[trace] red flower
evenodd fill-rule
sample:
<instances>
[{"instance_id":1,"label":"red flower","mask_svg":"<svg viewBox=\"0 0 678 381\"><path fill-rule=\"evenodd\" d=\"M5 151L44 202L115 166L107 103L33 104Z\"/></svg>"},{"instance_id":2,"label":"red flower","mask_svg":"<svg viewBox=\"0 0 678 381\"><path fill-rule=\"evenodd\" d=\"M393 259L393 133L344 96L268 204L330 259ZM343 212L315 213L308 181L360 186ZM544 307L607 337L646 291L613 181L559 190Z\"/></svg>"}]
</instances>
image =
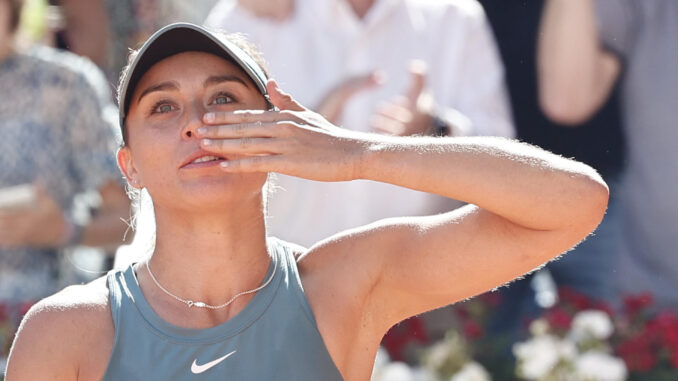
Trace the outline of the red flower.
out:
<instances>
[{"instance_id":1,"label":"red flower","mask_svg":"<svg viewBox=\"0 0 678 381\"><path fill-rule=\"evenodd\" d=\"M553 329L566 331L569 330L572 322L572 316L571 316L561 308L555 307L546 312L545 316L546 320Z\"/></svg>"},{"instance_id":2,"label":"red flower","mask_svg":"<svg viewBox=\"0 0 678 381\"><path fill-rule=\"evenodd\" d=\"M678 314L668 311L659 314L651 321L647 324L646 329L652 333L657 338L657 342L664 345L673 351L678 351Z\"/></svg>"},{"instance_id":3,"label":"red flower","mask_svg":"<svg viewBox=\"0 0 678 381\"><path fill-rule=\"evenodd\" d=\"M470 318L470 314L466 306L461 304L454 307L454 312L459 318L464 319Z\"/></svg>"},{"instance_id":4,"label":"red flower","mask_svg":"<svg viewBox=\"0 0 678 381\"><path fill-rule=\"evenodd\" d=\"M391 358L395 361L404 361L404 349L410 342L417 341L424 344L428 339L423 322L419 317L412 317L391 328L382 340L382 344L388 352Z\"/></svg>"},{"instance_id":5,"label":"red flower","mask_svg":"<svg viewBox=\"0 0 678 381\"><path fill-rule=\"evenodd\" d=\"M579 311L589 309L593 306L594 303L593 300L583 293L579 292L567 287L561 287L558 291L560 300L565 303L571 304L575 309Z\"/></svg>"},{"instance_id":6,"label":"red flower","mask_svg":"<svg viewBox=\"0 0 678 381\"><path fill-rule=\"evenodd\" d=\"M629 316L635 316L647 307L652 304L654 300L651 294L647 293L642 294L630 295L624 298L624 308L626 312Z\"/></svg>"},{"instance_id":7,"label":"red flower","mask_svg":"<svg viewBox=\"0 0 678 381\"><path fill-rule=\"evenodd\" d=\"M19 313L22 318L36 302L30 301L30 302L26 302L22 303L19 307Z\"/></svg>"},{"instance_id":8,"label":"red flower","mask_svg":"<svg viewBox=\"0 0 678 381\"><path fill-rule=\"evenodd\" d=\"M499 306L501 302L501 297L499 293L497 292L491 292L491 291L483 294L478 297L478 299L492 308L495 308Z\"/></svg>"},{"instance_id":9,"label":"red flower","mask_svg":"<svg viewBox=\"0 0 678 381\"><path fill-rule=\"evenodd\" d=\"M8 306L2 303L0 303L0 322L4 321L9 319L9 310Z\"/></svg>"},{"instance_id":10,"label":"red flower","mask_svg":"<svg viewBox=\"0 0 678 381\"><path fill-rule=\"evenodd\" d=\"M637 371L641 372L651 370L657 363L657 358L652 348L652 344L648 336L641 333L634 336L619 344L616 349L618 354L625 362L629 371Z\"/></svg>"},{"instance_id":11,"label":"red flower","mask_svg":"<svg viewBox=\"0 0 678 381\"><path fill-rule=\"evenodd\" d=\"M474 340L483 337L485 333L483 327L475 321L470 320L463 323L463 331L465 336L469 339Z\"/></svg>"}]
</instances>

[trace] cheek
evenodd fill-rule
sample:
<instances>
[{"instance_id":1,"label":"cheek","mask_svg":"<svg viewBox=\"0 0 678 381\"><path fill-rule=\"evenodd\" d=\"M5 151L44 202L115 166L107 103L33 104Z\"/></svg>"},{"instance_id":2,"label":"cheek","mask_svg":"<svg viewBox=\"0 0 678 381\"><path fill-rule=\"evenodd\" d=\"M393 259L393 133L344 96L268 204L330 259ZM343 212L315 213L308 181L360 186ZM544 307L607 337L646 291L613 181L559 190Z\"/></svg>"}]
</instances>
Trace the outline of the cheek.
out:
<instances>
[{"instance_id":1,"label":"cheek","mask_svg":"<svg viewBox=\"0 0 678 381\"><path fill-rule=\"evenodd\" d=\"M135 178L140 186L147 187L159 182L168 178L168 169L171 168L171 151L166 148L170 145L159 143L157 140L153 142L149 142L145 139L140 139L140 136L133 134L130 138L130 149L133 154L133 165L135 172Z\"/></svg>"},{"instance_id":2,"label":"cheek","mask_svg":"<svg viewBox=\"0 0 678 381\"><path fill-rule=\"evenodd\" d=\"M154 150L155 151L148 152L137 160L137 169L139 173L139 176L146 186L150 186L150 184L161 183L165 182L169 178L168 174L171 166L170 156Z\"/></svg>"}]
</instances>

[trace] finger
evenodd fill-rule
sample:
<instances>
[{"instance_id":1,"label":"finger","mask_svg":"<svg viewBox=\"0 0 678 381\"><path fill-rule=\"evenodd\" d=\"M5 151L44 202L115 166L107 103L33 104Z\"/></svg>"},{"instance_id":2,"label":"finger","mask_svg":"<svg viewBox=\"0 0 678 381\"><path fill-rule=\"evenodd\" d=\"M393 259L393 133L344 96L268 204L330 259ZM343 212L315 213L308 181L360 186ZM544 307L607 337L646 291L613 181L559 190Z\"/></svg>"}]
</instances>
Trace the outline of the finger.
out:
<instances>
[{"instance_id":1,"label":"finger","mask_svg":"<svg viewBox=\"0 0 678 381\"><path fill-rule=\"evenodd\" d=\"M358 92L366 90L382 84L385 82L386 76L385 72L380 70L376 70L367 74L354 77L347 80L344 84L339 87L339 91L344 92L344 95L348 97Z\"/></svg>"},{"instance_id":2,"label":"finger","mask_svg":"<svg viewBox=\"0 0 678 381\"><path fill-rule=\"evenodd\" d=\"M34 184L35 193L36 197L36 201L35 205L39 206L43 206L52 201L51 197L48 193L45 185L43 181L37 180Z\"/></svg>"},{"instance_id":3,"label":"finger","mask_svg":"<svg viewBox=\"0 0 678 381\"><path fill-rule=\"evenodd\" d=\"M230 154L253 155L262 155L277 154L281 144L278 139L268 138L257 138L243 137L245 138L227 139L202 139L200 143L201 147L206 150L212 152L226 155Z\"/></svg>"},{"instance_id":4,"label":"finger","mask_svg":"<svg viewBox=\"0 0 678 381\"><path fill-rule=\"evenodd\" d=\"M401 123L408 123L412 118L412 112L407 108L397 104L391 103L382 103L377 107L376 112L377 114L387 118L395 120Z\"/></svg>"},{"instance_id":5,"label":"finger","mask_svg":"<svg viewBox=\"0 0 678 381\"><path fill-rule=\"evenodd\" d=\"M197 136L204 138L228 138L251 137L276 137L281 130L279 127L281 122L255 122L253 123L241 123L201 127L196 130Z\"/></svg>"},{"instance_id":6,"label":"finger","mask_svg":"<svg viewBox=\"0 0 678 381\"><path fill-rule=\"evenodd\" d=\"M398 135L402 134L405 129L403 123L393 119L380 115L374 115L371 119L370 124L373 131L378 133L390 135Z\"/></svg>"},{"instance_id":7,"label":"finger","mask_svg":"<svg viewBox=\"0 0 678 381\"><path fill-rule=\"evenodd\" d=\"M267 83L267 88L271 102L276 107L281 110L302 111L307 109L304 107L295 100L294 100L292 96L282 91L279 87L277 83L274 79L269 79Z\"/></svg>"},{"instance_id":8,"label":"finger","mask_svg":"<svg viewBox=\"0 0 678 381\"><path fill-rule=\"evenodd\" d=\"M407 98L413 103L411 104L416 104L417 100L419 96L423 91L426 84L426 79L428 71L427 65L424 61L418 60L414 60L410 62L409 71L411 75L411 82L410 87L407 93Z\"/></svg>"},{"instance_id":9,"label":"finger","mask_svg":"<svg viewBox=\"0 0 678 381\"><path fill-rule=\"evenodd\" d=\"M260 156L248 157L235 160L231 160L220 163L222 170L233 173L266 172L276 172L280 170L275 167L280 162L281 158L280 155L270 155L268 156Z\"/></svg>"},{"instance_id":10,"label":"finger","mask_svg":"<svg viewBox=\"0 0 678 381\"><path fill-rule=\"evenodd\" d=\"M281 121L289 120L294 121L299 121L294 112L288 111L275 111L253 110L237 110L232 112L210 112L203 115L203 122L208 125L229 124L240 124L261 122L261 123Z\"/></svg>"}]
</instances>

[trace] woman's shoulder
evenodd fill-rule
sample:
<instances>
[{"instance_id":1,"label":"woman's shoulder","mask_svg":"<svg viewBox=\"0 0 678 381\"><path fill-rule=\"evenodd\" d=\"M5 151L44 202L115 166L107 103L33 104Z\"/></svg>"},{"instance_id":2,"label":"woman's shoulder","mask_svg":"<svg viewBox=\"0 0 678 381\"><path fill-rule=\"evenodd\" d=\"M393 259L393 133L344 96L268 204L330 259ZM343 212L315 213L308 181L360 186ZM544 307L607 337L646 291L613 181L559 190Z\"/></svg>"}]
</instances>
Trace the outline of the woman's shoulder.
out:
<instances>
[{"instance_id":1,"label":"woman's shoulder","mask_svg":"<svg viewBox=\"0 0 678 381\"><path fill-rule=\"evenodd\" d=\"M77 336L88 330L103 330L109 322L111 331L113 328L107 286L105 277L101 277L87 284L70 286L36 303L28 312L22 322L18 335L28 334L27 330L38 335L48 334L60 337Z\"/></svg>"},{"instance_id":2,"label":"woman's shoulder","mask_svg":"<svg viewBox=\"0 0 678 381\"><path fill-rule=\"evenodd\" d=\"M113 324L108 299L108 290L105 276L84 285L70 286L57 293L38 302L28 311L21 324L10 357L8 372L15 370L22 370L26 365L40 363L46 372L56 371L70 373L73 369L77 369L90 357L98 357L91 348L100 348L104 354L107 347L112 345L114 334Z\"/></svg>"},{"instance_id":3,"label":"woman's shoulder","mask_svg":"<svg viewBox=\"0 0 678 381\"><path fill-rule=\"evenodd\" d=\"M106 277L101 277L86 284L69 286L53 295L46 298L40 301L33 306L26 315L25 319L29 319L48 314L49 318L62 319L63 316L74 315L73 317L79 320L83 320L98 317L95 315L106 314L110 315L109 299L109 293L106 281Z\"/></svg>"}]
</instances>

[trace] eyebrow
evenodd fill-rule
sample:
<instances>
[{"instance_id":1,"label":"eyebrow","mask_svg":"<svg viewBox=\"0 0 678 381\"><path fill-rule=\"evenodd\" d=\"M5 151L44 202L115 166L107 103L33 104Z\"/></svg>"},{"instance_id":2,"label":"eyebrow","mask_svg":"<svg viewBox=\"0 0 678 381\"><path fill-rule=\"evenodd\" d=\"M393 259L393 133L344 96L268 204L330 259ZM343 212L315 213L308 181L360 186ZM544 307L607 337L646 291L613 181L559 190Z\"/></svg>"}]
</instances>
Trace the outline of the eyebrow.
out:
<instances>
[{"instance_id":1,"label":"eyebrow","mask_svg":"<svg viewBox=\"0 0 678 381\"><path fill-rule=\"evenodd\" d=\"M222 75L220 76L211 76L206 79L203 84L203 87L213 86L219 84L226 82L236 82L240 83L249 89L248 83L239 77L232 75ZM161 91L176 91L180 89L177 83L173 81L169 81L167 82L163 82L159 84L153 85L145 89L140 95L137 101L138 104L144 96L149 94L149 93Z\"/></svg>"},{"instance_id":2,"label":"eyebrow","mask_svg":"<svg viewBox=\"0 0 678 381\"><path fill-rule=\"evenodd\" d=\"M150 86L143 91L138 98L137 103L138 104L144 96L150 93L160 91L176 91L180 89L177 83L173 81L167 81L169 82L164 82L154 85Z\"/></svg>"},{"instance_id":3,"label":"eyebrow","mask_svg":"<svg viewBox=\"0 0 678 381\"><path fill-rule=\"evenodd\" d=\"M219 84L226 82L236 82L240 83L249 89L249 84L241 78L237 76L233 75L221 75L219 76L211 76L207 78L204 82L203 86L206 87Z\"/></svg>"}]
</instances>

